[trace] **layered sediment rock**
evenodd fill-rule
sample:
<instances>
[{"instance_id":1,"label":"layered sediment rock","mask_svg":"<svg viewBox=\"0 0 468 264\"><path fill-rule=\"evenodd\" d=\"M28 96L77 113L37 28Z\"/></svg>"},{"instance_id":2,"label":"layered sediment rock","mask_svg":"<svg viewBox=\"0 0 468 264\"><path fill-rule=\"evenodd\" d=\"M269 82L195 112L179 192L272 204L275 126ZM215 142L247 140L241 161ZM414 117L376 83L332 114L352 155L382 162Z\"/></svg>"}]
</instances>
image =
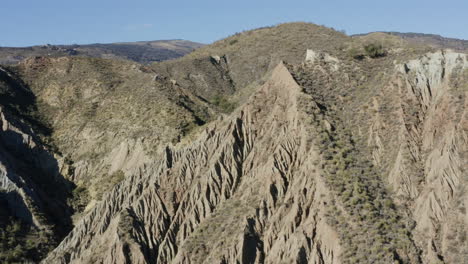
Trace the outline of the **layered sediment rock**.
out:
<instances>
[{"instance_id":1,"label":"layered sediment rock","mask_svg":"<svg viewBox=\"0 0 468 264\"><path fill-rule=\"evenodd\" d=\"M160 152L161 159L157 162L149 163L137 169L120 184L88 215L77 226L55 251L51 253L44 263L83 263L88 262L119 263L234 263L272 263L285 262L338 263L341 247L336 233L327 223L325 216L325 204L331 199L326 187L319 175L319 169L312 163L320 156L311 147L308 134L302 121L304 113L298 109L297 96L304 96L286 68L281 64L274 71L271 78L251 99L247 104L225 120L218 121L208 126L200 138L188 147L168 147Z\"/></svg>"},{"instance_id":2,"label":"layered sediment rock","mask_svg":"<svg viewBox=\"0 0 468 264\"><path fill-rule=\"evenodd\" d=\"M47 190L34 179L34 170L57 180L92 181L91 187L113 187L94 174L119 175L119 183L110 190L105 190L101 201L93 201L65 239L44 259L43 263L462 263L468 259L466 236L468 219L466 211L468 158L467 85L468 62L466 54L441 50L395 65L385 58L368 59L380 71L374 76L365 73L365 61L345 61L321 51L307 50L305 63L297 65L279 63L244 104L228 115L219 113L218 118L181 141L179 133L185 133L184 127L198 122L192 106L206 103L189 90L165 77L154 77L154 72L143 73L129 65L104 65L108 67L123 67L125 74L118 79L125 83L135 78L141 80L141 94L130 100L120 118L107 119L128 93L123 85L113 91L113 82L96 85L99 89L68 87L69 91L58 97L53 96L57 87L47 85L34 87L37 97L59 107L50 113L61 148L73 154L77 162L72 164L43 145L25 121L7 108L1 108L0 159L0 183L3 191L18 198L8 200L18 215L37 228L46 230L62 216L70 226L70 210L65 204L66 194L56 201L44 194ZM205 62L225 73L230 66L227 56L211 55ZM164 95L158 100L167 107L145 110L133 105L160 94ZM73 109L92 111L87 120L58 110L67 102L74 102ZM56 73L53 67L40 78L68 76L66 72ZM121 125L139 116L145 116L126 130ZM112 129L103 130L100 125L104 119L115 123ZM85 102L75 102L72 94L80 90ZM185 120L176 120L170 109L178 109ZM66 59L57 59L56 63L79 67ZM167 126L152 129L160 118ZM69 141L70 130L78 136ZM183 102L173 99L173 95L181 96ZM230 86L233 80L222 77Z\"/></svg>"},{"instance_id":3,"label":"layered sediment rock","mask_svg":"<svg viewBox=\"0 0 468 264\"><path fill-rule=\"evenodd\" d=\"M465 236L466 232L466 210L467 163L468 139L466 74L468 66L467 55L447 50L428 54L419 58L397 66L397 72L383 96L375 101L375 105L382 104L395 106L394 110L379 117L378 113L374 116L369 135L370 144L375 150L374 160L377 164L388 160L388 180L395 193L396 200L406 205L415 222L414 239L422 251L422 262L427 263L464 263L467 259Z\"/></svg>"}]
</instances>

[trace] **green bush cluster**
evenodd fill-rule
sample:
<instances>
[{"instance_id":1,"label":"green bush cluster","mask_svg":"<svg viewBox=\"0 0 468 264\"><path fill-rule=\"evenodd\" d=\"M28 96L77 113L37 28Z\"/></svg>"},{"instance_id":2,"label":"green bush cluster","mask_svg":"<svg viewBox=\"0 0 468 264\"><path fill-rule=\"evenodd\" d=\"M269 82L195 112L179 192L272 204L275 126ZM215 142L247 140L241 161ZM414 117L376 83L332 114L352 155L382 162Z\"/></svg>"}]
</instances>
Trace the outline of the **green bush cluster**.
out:
<instances>
[{"instance_id":1,"label":"green bush cluster","mask_svg":"<svg viewBox=\"0 0 468 264\"><path fill-rule=\"evenodd\" d=\"M214 96L211 100L211 103L215 105L221 109L224 113L228 113L232 112L235 108L235 104L229 101L226 97L220 95L216 95L218 96Z\"/></svg>"},{"instance_id":2,"label":"green bush cluster","mask_svg":"<svg viewBox=\"0 0 468 264\"><path fill-rule=\"evenodd\" d=\"M382 57L386 55L386 52L381 44L372 43L364 46L364 49L366 53L366 55L372 58L375 58Z\"/></svg>"},{"instance_id":3,"label":"green bush cluster","mask_svg":"<svg viewBox=\"0 0 468 264\"><path fill-rule=\"evenodd\" d=\"M39 261L54 246L49 242L53 240L44 232L35 230L30 226L18 220L11 217L6 225L0 226L0 263L8 264L9 263L23 263Z\"/></svg>"},{"instance_id":4,"label":"green bush cluster","mask_svg":"<svg viewBox=\"0 0 468 264\"><path fill-rule=\"evenodd\" d=\"M372 58L377 58L386 56L386 51L382 44L372 43L365 45L361 47L353 47L349 48L347 52L350 57L357 60L363 60L366 56Z\"/></svg>"},{"instance_id":5,"label":"green bush cluster","mask_svg":"<svg viewBox=\"0 0 468 264\"><path fill-rule=\"evenodd\" d=\"M85 187L81 186L77 186L72 192L72 196L68 199L68 203L75 211L76 212L80 212L84 211L85 208L89 201L90 200L88 191Z\"/></svg>"}]
</instances>

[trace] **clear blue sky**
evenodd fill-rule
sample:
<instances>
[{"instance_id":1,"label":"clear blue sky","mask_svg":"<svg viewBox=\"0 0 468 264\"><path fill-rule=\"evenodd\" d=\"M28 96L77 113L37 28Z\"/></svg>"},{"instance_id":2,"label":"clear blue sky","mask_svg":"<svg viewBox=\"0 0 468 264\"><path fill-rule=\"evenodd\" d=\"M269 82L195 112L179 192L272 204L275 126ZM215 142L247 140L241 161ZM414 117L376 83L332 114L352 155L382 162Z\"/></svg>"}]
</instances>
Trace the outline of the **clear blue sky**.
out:
<instances>
[{"instance_id":1,"label":"clear blue sky","mask_svg":"<svg viewBox=\"0 0 468 264\"><path fill-rule=\"evenodd\" d=\"M284 22L303 21L324 25L345 31L349 34L361 33L373 31L389 31L434 33L449 37L468 39L468 0L323 0L319 1L313 0L198 0L185 1L177 0L85 0L73 1L69 0L2 0L0 20L0 46L23 46L39 44L106 43L112 42L165 39L185 39L205 43L209 43L240 31Z\"/></svg>"}]
</instances>

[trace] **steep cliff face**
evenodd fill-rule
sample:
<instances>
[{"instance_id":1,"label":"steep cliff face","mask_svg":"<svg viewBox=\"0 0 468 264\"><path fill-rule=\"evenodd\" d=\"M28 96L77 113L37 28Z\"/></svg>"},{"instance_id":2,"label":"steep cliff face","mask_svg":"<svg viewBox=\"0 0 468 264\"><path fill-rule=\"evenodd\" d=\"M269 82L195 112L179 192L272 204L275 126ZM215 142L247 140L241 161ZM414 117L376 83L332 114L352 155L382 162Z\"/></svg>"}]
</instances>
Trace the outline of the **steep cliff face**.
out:
<instances>
[{"instance_id":1,"label":"steep cliff face","mask_svg":"<svg viewBox=\"0 0 468 264\"><path fill-rule=\"evenodd\" d=\"M419 251L420 261L424 263L464 263L466 259L466 196L467 137L466 116L466 102L468 77L467 64L467 54L446 50L425 54L403 63L396 63L394 70L384 59L374 66L381 71L373 76L366 76L361 72L363 65L347 65L323 58L322 64L329 64L329 70L314 67L296 74L296 78L312 94L322 99L322 104L326 106L332 102L341 101L335 120L342 118L353 137L359 144L360 154L366 159L371 160L380 173L381 177L387 181L393 198L398 207L399 214L407 219L407 226L412 232L412 238ZM316 83L324 83L328 89L315 90ZM361 79L353 81L352 75L362 75ZM341 68L341 72L333 73L337 66ZM354 70L346 70L351 66ZM345 67L346 74L342 72Z\"/></svg>"},{"instance_id":2,"label":"steep cliff face","mask_svg":"<svg viewBox=\"0 0 468 264\"><path fill-rule=\"evenodd\" d=\"M22 257L26 254L33 260L37 261L71 229L71 217L72 211L66 201L70 194L71 184L64 179L64 175L71 174L70 167L66 159L50 151L32 129L29 117L20 110L34 108L34 96L12 73L0 67L0 100L4 103L0 107L0 195L2 215L4 214L8 217L5 221L1 221L2 233L0 240L2 253L6 250L5 245L11 249L15 249L15 254L1 254L0 261L25 261ZM8 237L13 235L9 229L6 225L18 225L15 237ZM39 124L34 124L36 129Z\"/></svg>"},{"instance_id":3,"label":"steep cliff face","mask_svg":"<svg viewBox=\"0 0 468 264\"><path fill-rule=\"evenodd\" d=\"M74 230L44 262L75 263L94 261L108 263L120 262L137 263L231 263L235 262L250 263L304 262L308 260L312 263L337 262L341 249L336 233L327 223L325 216L326 204L331 198L312 161L318 159L318 153L312 149L306 129L301 121L303 113L298 111L297 98L300 94L300 88L294 81L285 67L281 64L275 70L270 81L265 84L243 108L236 111L233 116L210 125L199 139L188 147L168 147L161 151L160 161L143 165L114 189Z\"/></svg>"},{"instance_id":4,"label":"steep cliff face","mask_svg":"<svg viewBox=\"0 0 468 264\"><path fill-rule=\"evenodd\" d=\"M415 240L423 251L424 263L463 263L466 259L466 224L462 223L467 216L465 212L467 175L467 114L466 109L467 85L467 70L468 66L466 54L449 51L441 51L425 55L420 58L398 66L396 74L388 88L388 94L393 93L386 98L380 97L375 104L388 103L396 107L384 119L376 117L371 129L373 134L370 138L375 150L375 161L384 160L389 161L389 182L395 192L398 201L406 205L411 212L416 225L414 230Z\"/></svg>"},{"instance_id":5,"label":"steep cliff face","mask_svg":"<svg viewBox=\"0 0 468 264\"><path fill-rule=\"evenodd\" d=\"M273 71L270 78L251 98L246 104L227 118L210 124L198 139L189 146L168 146L160 151L158 162L149 162L134 171L96 206L43 262L48 263L295 263L350 263L370 261L375 263L404 262L419 263L417 251L405 226L405 218L399 216L384 188L382 179L370 169L370 173L362 171L363 162L346 156L357 151L348 140L340 121L332 120L333 109L326 110L311 94L304 93L284 64L280 64ZM334 139L343 141L342 150L333 143ZM340 166L349 166L349 172L336 169ZM352 190L349 197L342 193ZM385 251L379 246L384 243ZM367 244L374 243L374 248Z\"/></svg>"}]
</instances>

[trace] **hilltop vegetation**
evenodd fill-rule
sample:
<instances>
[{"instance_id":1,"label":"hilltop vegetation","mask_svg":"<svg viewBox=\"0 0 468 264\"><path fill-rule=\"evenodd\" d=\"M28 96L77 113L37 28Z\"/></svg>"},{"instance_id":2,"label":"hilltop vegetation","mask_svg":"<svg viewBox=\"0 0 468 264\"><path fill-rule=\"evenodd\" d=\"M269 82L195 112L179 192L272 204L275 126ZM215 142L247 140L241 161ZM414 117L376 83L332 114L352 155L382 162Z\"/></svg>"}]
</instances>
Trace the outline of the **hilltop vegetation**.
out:
<instances>
[{"instance_id":1,"label":"hilltop vegetation","mask_svg":"<svg viewBox=\"0 0 468 264\"><path fill-rule=\"evenodd\" d=\"M154 64L153 68L157 71L167 74L184 86L194 91L208 100L217 96L231 95L243 89L253 82L260 83L265 74L283 60L293 63L300 63L304 58L306 49L316 49L326 51L337 56L340 52L340 48L348 42L350 38L341 33L325 27L307 23L289 23L272 27L268 27L242 32L216 42L208 46L203 47L184 57L174 60ZM240 100L246 100L244 95ZM221 59L213 59L217 57Z\"/></svg>"}]
</instances>

